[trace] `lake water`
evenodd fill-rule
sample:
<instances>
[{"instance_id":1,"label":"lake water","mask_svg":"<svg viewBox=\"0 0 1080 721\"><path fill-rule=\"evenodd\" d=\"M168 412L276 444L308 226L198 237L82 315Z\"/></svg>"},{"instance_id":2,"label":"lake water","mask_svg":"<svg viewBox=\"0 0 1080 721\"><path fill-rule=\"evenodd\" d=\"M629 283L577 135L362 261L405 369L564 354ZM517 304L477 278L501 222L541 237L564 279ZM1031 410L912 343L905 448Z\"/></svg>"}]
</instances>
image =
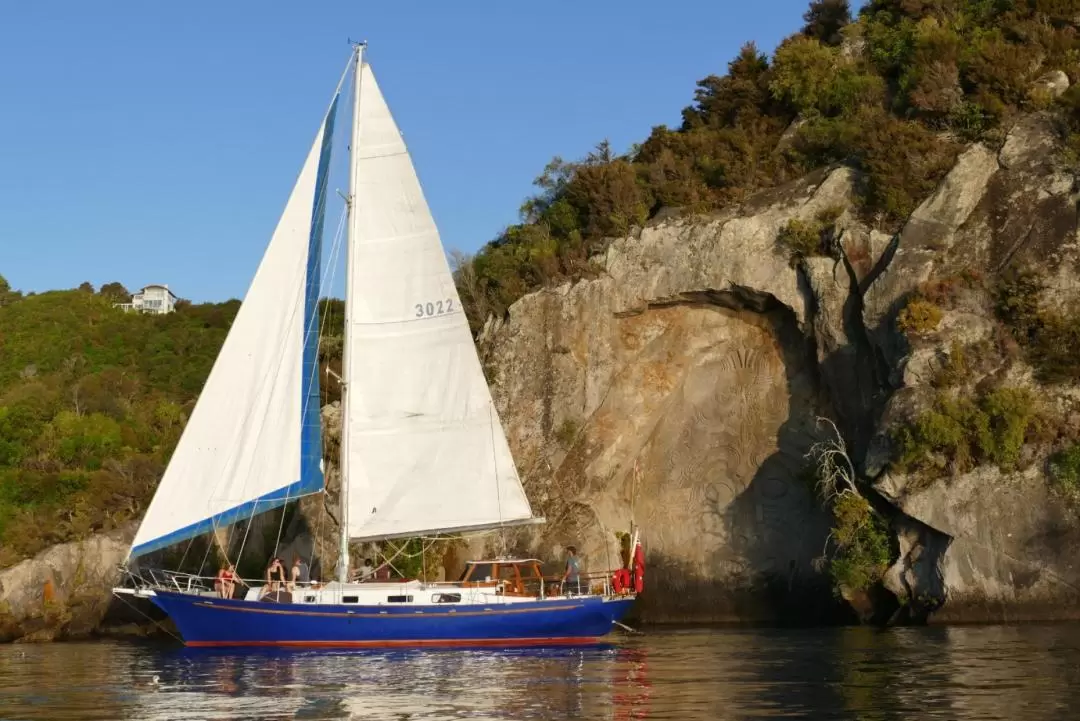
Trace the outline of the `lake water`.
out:
<instances>
[{"instance_id":1,"label":"lake water","mask_svg":"<svg viewBox=\"0 0 1080 721\"><path fill-rule=\"evenodd\" d=\"M522 651L252 652L186 649L171 644L95 643L0 646L0 719L39 719L48 721L222 719L702 719L785 718L881 720L888 719L1064 719L1077 717L1080 707L1080 625L871 630L862 628L811 630L653 630L603 647Z\"/></svg>"}]
</instances>

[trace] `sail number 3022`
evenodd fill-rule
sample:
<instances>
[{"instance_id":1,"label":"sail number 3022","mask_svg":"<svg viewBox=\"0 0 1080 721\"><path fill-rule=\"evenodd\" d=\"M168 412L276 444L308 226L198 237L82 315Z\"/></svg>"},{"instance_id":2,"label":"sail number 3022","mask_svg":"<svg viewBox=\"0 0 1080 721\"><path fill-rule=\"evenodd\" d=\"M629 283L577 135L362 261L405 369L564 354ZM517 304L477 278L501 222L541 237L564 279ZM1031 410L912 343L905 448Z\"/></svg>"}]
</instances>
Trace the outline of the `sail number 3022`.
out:
<instances>
[{"instance_id":1,"label":"sail number 3022","mask_svg":"<svg viewBox=\"0 0 1080 721\"><path fill-rule=\"evenodd\" d=\"M415 304L415 317L420 318L436 316L446 314L453 311L453 299L446 299L433 302L421 303Z\"/></svg>"}]
</instances>

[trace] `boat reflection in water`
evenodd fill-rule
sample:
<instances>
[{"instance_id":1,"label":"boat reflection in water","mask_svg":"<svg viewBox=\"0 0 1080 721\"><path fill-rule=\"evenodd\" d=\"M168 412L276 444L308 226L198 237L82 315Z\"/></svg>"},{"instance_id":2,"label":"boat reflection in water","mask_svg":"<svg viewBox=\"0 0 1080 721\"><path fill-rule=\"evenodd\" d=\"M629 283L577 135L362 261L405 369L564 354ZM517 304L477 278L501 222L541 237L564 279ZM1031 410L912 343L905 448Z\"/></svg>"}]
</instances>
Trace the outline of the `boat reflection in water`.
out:
<instances>
[{"instance_id":1,"label":"boat reflection in water","mask_svg":"<svg viewBox=\"0 0 1080 721\"><path fill-rule=\"evenodd\" d=\"M122 717L161 721L210 715L215 718L408 719L485 718L532 719L577 718L625 720L648 718L647 652L644 648L596 645L585 647L534 648L497 650L296 651L283 649L180 649L157 657L159 684L137 688L135 708Z\"/></svg>"}]
</instances>

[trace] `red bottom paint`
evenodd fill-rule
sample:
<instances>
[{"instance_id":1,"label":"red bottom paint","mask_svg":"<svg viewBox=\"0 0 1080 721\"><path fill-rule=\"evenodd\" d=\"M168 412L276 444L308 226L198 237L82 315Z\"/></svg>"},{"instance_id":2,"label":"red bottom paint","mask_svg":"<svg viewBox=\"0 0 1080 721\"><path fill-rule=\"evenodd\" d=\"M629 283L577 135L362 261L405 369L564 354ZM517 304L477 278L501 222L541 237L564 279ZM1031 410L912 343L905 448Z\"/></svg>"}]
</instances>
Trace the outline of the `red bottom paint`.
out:
<instances>
[{"instance_id":1,"label":"red bottom paint","mask_svg":"<svg viewBox=\"0 0 1080 721\"><path fill-rule=\"evenodd\" d=\"M239 642L223 641L194 641L184 643L190 647L218 647L247 646L325 648L342 648L443 647L552 646L585 645L599 643L599 637L565 637L561 638L484 639L464 640L406 640L398 641L382 640L360 641L243 641Z\"/></svg>"}]
</instances>

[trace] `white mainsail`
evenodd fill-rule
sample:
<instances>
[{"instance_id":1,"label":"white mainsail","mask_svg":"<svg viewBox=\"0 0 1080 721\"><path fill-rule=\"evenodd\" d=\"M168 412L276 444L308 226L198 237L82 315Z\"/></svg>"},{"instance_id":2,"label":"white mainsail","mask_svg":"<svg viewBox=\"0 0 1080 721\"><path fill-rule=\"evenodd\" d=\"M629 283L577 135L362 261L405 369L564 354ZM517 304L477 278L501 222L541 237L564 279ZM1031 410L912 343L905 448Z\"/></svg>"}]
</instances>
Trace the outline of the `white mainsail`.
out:
<instances>
[{"instance_id":1,"label":"white mainsail","mask_svg":"<svg viewBox=\"0 0 1080 721\"><path fill-rule=\"evenodd\" d=\"M346 389L343 462L348 486L348 527L351 538L369 540L443 532L472 530L535 522L492 400L438 233L407 150L368 64L361 64L353 149L347 301Z\"/></svg>"},{"instance_id":2,"label":"white mainsail","mask_svg":"<svg viewBox=\"0 0 1080 721\"><path fill-rule=\"evenodd\" d=\"M317 347L322 225L326 198L326 184L337 97L335 93L263 258L135 538L131 555L144 554L270 509L323 488Z\"/></svg>"}]
</instances>

